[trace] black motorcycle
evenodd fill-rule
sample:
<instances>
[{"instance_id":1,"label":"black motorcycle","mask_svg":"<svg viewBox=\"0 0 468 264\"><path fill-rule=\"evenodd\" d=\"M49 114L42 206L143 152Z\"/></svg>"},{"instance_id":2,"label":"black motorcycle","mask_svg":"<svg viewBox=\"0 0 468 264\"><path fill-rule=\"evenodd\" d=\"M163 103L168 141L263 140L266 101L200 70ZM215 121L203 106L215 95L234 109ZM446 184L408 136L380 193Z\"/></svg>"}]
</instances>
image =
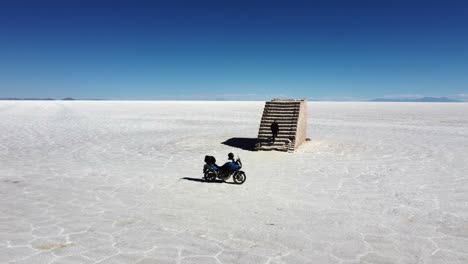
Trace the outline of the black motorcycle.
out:
<instances>
[{"instance_id":1,"label":"black motorcycle","mask_svg":"<svg viewBox=\"0 0 468 264\"><path fill-rule=\"evenodd\" d=\"M204 179L209 182L216 181L214 180L219 179L223 181L227 181L231 176L236 184L243 184L246 179L246 175L244 171L240 170L242 167L242 163L239 157L235 162L229 162L221 166L216 165L216 161L214 157L210 156L205 156L205 164L203 168Z\"/></svg>"}]
</instances>

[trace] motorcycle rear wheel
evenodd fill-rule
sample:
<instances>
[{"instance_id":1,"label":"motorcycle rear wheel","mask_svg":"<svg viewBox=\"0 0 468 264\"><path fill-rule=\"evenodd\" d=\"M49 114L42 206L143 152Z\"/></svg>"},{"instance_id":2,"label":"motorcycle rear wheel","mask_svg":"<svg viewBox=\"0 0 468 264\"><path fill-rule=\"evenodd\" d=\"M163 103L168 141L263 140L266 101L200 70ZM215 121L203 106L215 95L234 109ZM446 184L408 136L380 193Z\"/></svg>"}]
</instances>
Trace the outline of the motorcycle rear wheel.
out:
<instances>
[{"instance_id":1,"label":"motorcycle rear wheel","mask_svg":"<svg viewBox=\"0 0 468 264\"><path fill-rule=\"evenodd\" d=\"M204 178L206 181L210 181L210 182L215 180L216 178L216 174L212 171L207 171L206 173L205 171Z\"/></svg>"},{"instance_id":2,"label":"motorcycle rear wheel","mask_svg":"<svg viewBox=\"0 0 468 264\"><path fill-rule=\"evenodd\" d=\"M242 171L240 171L238 172L233 175L233 179L236 184L242 184L244 183L246 179L246 174Z\"/></svg>"}]
</instances>

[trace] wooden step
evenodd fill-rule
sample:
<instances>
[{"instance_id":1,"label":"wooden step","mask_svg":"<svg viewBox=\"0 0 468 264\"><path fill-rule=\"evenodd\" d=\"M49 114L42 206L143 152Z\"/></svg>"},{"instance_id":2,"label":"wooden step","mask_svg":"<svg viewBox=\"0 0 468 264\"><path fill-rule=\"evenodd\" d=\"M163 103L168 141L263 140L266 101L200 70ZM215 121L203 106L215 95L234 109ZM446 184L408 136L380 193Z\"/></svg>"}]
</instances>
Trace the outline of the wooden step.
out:
<instances>
[{"instance_id":1,"label":"wooden step","mask_svg":"<svg viewBox=\"0 0 468 264\"><path fill-rule=\"evenodd\" d=\"M270 141L266 141L264 142L258 143L257 146L283 146L288 145L289 147L290 142L282 142L276 141L274 142Z\"/></svg>"},{"instance_id":2,"label":"wooden step","mask_svg":"<svg viewBox=\"0 0 468 264\"><path fill-rule=\"evenodd\" d=\"M298 125L297 123L299 122L279 122L277 119L276 122L281 130L282 127L289 127L296 126ZM273 121L268 120L265 120L259 124L261 125L259 126L270 127L273 122Z\"/></svg>"},{"instance_id":3,"label":"wooden step","mask_svg":"<svg viewBox=\"0 0 468 264\"><path fill-rule=\"evenodd\" d=\"M257 146L285 146L285 145L289 146L290 144L290 142L282 142L274 141L276 142L268 141L263 141L265 142L258 143Z\"/></svg>"},{"instance_id":4,"label":"wooden step","mask_svg":"<svg viewBox=\"0 0 468 264\"><path fill-rule=\"evenodd\" d=\"M289 118L291 119L276 119L276 122L280 125L296 124L297 126L297 120L293 119ZM274 120L268 119L263 119L262 121L261 119L261 124L267 124L271 125L272 124Z\"/></svg>"},{"instance_id":5,"label":"wooden step","mask_svg":"<svg viewBox=\"0 0 468 264\"><path fill-rule=\"evenodd\" d=\"M289 150L290 149L286 146L261 146L256 148L258 149L256 150L268 151L272 150L288 152Z\"/></svg>"},{"instance_id":6,"label":"wooden step","mask_svg":"<svg viewBox=\"0 0 468 264\"><path fill-rule=\"evenodd\" d=\"M278 146L260 146L262 147L258 147L257 150L268 151L281 151L288 152L289 150L290 149L286 146L276 147Z\"/></svg>"},{"instance_id":7,"label":"wooden step","mask_svg":"<svg viewBox=\"0 0 468 264\"><path fill-rule=\"evenodd\" d=\"M271 142L272 140L272 136L270 135L259 135L257 139L258 139L258 142ZM286 136L280 136L276 137L275 141L286 142L290 142L292 141L292 137Z\"/></svg>"},{"instance_id":8,"label":"wooden step","mask_svg":"<svg viewBox=\"0 0 468 264\"><path fill-rule=\"evenodd\" d=\"M299 112L264 112L262 115L262 117L269 116L298 116L299 114Z\"/></svg>"},{"instance_id":9,"label":"wooden step","mask_svg":"<svg viewBox=\"0 0 468 264\"><path fill-rule=\"evenodd\" d=\"M283 133L279 133L277 136L277 138L290 138L295 137L296 131L290 131L292 132L286 131ZM258 137L272 137L272 133L270 132L259 132L258 135Z\"/></svg>"},{"instance_id":10,"label":"wooden step","mask_svg":"<svg viewBox=\"0 0 468 264\"><path fill-rule=\"evenodd\" d=\"M264 107L264 110L279 110L279 111L283 110L296 111L300 111L300 107L292 106L268 106Z\"/></svg>"},{"instance_id":11,"label":"wooden step","mask_svg":"<svg viewBox=\"0 0 468 264\"><path fill-rule=\"evenodd\" d=\"M278 132L280 133L284 133L286 131L296 131L297 127L295 126L280 126ZM266 131L271 133L272 132L269 126L264 126L262 127L263 126L259 127L259 131Z\"/></svg>"},{"instance_id":12,"label":"wooden step","mask_svg":"<svg viewBox=\"0 0 468 264\"><path fill-rule=\"evenodd\" d=\"M268 106L300 106L300 102L284 102L276 101L274 102L266 102L265 105Z\"/></svg>"},{"instance_id":13,"label":"wooden step","mask_svg":"<svg viewBox=\"0 0 468 264\"><path fill-rule=\"evenodd\" d=\"M267 115L269 116L264 116L263 115L262 120L271 120L272 123L275 120L283 120L281 121L293 120L297 121L298 117L299 116L292 116L276 115L278 116L272 115Z\"/></svg>"},{"instance_id":14,"label":"wooden step","mask_svg":"<svg viewBox=\"0 0 468 264\"><path fill-rule=\"evenodd\" d=\"M295 136L297 130L293 129L289 130L285 130L279 131L278 136L288 135L291 136ZM272 134L271 130L259 130L258 133L259 137L261 135L272 136Z\"/></svg>"},{"instance_id":15,"label":"wooden step","mask_svg":"<svg viewBox=\"0 0 468 264\"><path fill-rule=\"evenodd\" d=\"M297 126L293 124L289 125L285 125L279 126L279 131L287 131L296 130L297 128ZM264 124L266 125L262 125L259 127L259 131L262 130L270 131L271 133L271 129L269 124Z\"/></svg>"},{"instance_id":16,"label":"wooden step","mask_svg":"<svg viewBox=\"0 0 468 264\"><path fill-rule=\"evenodd\" d=\"M299 111L300 110L300 106L298 105L266 105L264 108L264 110L295 110Z\"/></svg>"},{"instance_id":17,"label":"wooden step","mask_svg":"<svg viewBox=\"0 0 468 264\"><path fill-rule=\"evenodd\" d=\"M293 122L289 123L281 123L283 124L278 123L279 130L281 130L287 128L297 128L297 123ZM259 128L265 128L270 129L271 125L271 122L263 122L265 123L261 123Z\"/></svg>"},{"instance_id":18,"label":"wooden step","mask_svg":"<svg viewBox=\"0 0 468 264\"><path fill-rule=\"evenodd\" d=\"M289 116L287 117L294 116L299 116L299 112L293 113L287 113L271 112L266 112L262 114L262 117L269 116Z\"/></svg>"},{"instance_id":19,"label":"wooden step","mask_svg":"<svg viewBox=\"0 0 468 264\"><path fill-rule=\"evenodd\" d=\"M263 113L296 113L300 112L299 110L289 109L264 109Z\"/></svg>"},{"instance_id":20,"label":"wooden step","mask_svg":"<svg viewBox=\"0 0 468 264\"><path fill-rule=\"evenodd\" d=\"M270 125L275 121L281 128L282 124L283 126L292 125L297 125L297 123L298 123L296 119L289 118L287 119L266 119L266 118L261 120L261 124L266 125Z\"/></svg>"},{"instance_id":21,"label":"wooden step","mask_svg":"<svg viewBox=\"0 0 468 264\"><path fill-rule=\"evenodd\" d=\"M296 121L297 123L298 117L299 116L271 116L267 115L269 116L264 116L262 117L262 121L269 121L273 122L274 120L286 122L284 121Z\"/></svg>"},{"instance_id":22,"label":"wooden step","mask_svg":"<svg viewBox=\"0 0 468 264\"><path fill-rule=\"evenodd\" d=\"M279 135L275 138L282 141L287 141L285 140L292 141L295 135L291 135L285 134L283 135ZM272 135L270 134L258 134L257 137L260 141L271 141L272 137Z\"/></svg>"},{"instance_id":23,"label":"wooden step","mask_svg":"<svg viewBox=\"0 0 468 264\"><path fill-rule=\"evenodd\" d=\"M266 105L264 108L264 110L294 110L298 111L300 110L300 106L292 105Z\"/></svg>"},{"instance_id":24,"label":"wooden step","mask_svg":"<svg viewBox=\"0 0 468 264\"><path fill-rule=\"evenodd\" d=\"M297 130L297 126L292 125L288 126L284 125L285 126L279 126L279 130L280 132L282 131L286 131ZM259 131L262 130L270 131L271 132L270 126L269 125L259 126Z\"/></svg>"},{"instance_id":25,"label":"wooden step","mask_svg":"<svg viewBox=\"0 0 468 264\"><path fill-rule=\"evenodd\" d=\"M299 113L299 111L265 111L264 110L263 115L269 114L282 115L280 114L285 115L298 115Z\"/></svg>"},{"instance_id":26,"label":"wooden step","mask_svg":"<svg viewBox=\"0 0 468 264\"><path fill-rule=\"evenodd\" d=\"M291 107L298 108L302 105L298 104L265 104L265 108L272 107L282 108L285 107Z\"/></svg>"},{"instance_id":27,"label":"wooden step","mask_svg":"<svg viewBox=\"0 0 468 264\"><path fill-rule=\"evenodd\" d=\"M258 139L258 143L260 144L265 143L263 142L269 143L273 142L271 137L259 137ZM278 137L274 140L280 142L283 144L288 144L292 141L288 138L278 138Z\"/></svg>"},{"instance_id":28,"label":"wooden step","mask_svg":"<svg viewBox=\"0 0 468 264\"><path fill-rule=\"evenodd\" d=\"M271 133L269 134L260 134L258 137L258 142L267 141L271 141L272 136ZM290 138L292 137L287 134L282 134L280 135L279 135L275 138L279 141L289 142L293 139Z\"/></svg>"},{"instance_id":29,"label":"wooden step","mask_svg":"<svg viewBox=\"0 0 468 264\"><path fill-rule=\"evenodd\" d=\"M300 107L266 107L265 106L264 111L299 111L300 109Z\"/></svg>"},{"instance_id":30,"label":"wooden step","mask_svg":"<svg viewBox=\"0 0 468 264\"><path fill-rule=\"evenodd\" d=\"M268 113L288 113L290 114L297 113L301 112L299 110L295 111L297 110L292 110L284 109L280 110L276 109L272 110L268 109L264 109L263 114Z\"/></svg>"},{"instance_id":31,"label":"wooden step","mask_svg":"<svg viewBox=\"0 0 468 264\"><path fill-rule=\"evenodd\" d=\"M287 118L292 119L296 119L300 116L298 115L291 115L275 114L266 114L268 115L264 115L263 114L262 119L273 119L278 118L285 119Z\"/></svg>"},{"instance_id":32,"label":"wooden step","mask_svg":"<svg viewBox=\"0 0 468 264\"><path fill-rule=\"evenodd\" d=\"M298 125L297 122L283 122L281 123L277 121L277 123L280 129L283 127L296 127ZM270 128L272 123L273 122L261 122L260 125L260 127L266 127Z\"/></svg>"},{"instance_id":33,"label":"wooden step","mask_svg":"<svg viewBox=\"0 0 468 264\"><path fill-rule=\"evenodd\" d=\"M290 129L294 127L295 128L297 127L297 123L296 122L292 122L290 123L281 123L283 124L278 123L279 131L281 131L283 129ZM267 128L265 129L271 130L271 122L264 122L262 123L261 123L259 128Z\"/></svg>"}]
</instances>

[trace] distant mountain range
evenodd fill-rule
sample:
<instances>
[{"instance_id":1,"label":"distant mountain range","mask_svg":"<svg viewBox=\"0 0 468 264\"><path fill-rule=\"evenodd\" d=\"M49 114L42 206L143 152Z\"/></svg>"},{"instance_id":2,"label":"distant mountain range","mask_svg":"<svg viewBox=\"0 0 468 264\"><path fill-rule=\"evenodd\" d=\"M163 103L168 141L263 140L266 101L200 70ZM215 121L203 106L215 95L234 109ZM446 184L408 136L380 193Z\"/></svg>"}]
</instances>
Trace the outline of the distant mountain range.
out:
<instances>
[{"instance_id":1,"label":"distant mountain range","mask_svg":"<svg viewBox=\"0 0 468 264\"><path fill-rule=\"evenodd\" d=\"M51 101L49 100L54 100L56 99L48 98L0 98L0 100L44 100Z\"/></svg>"},{"instance_id":2,"label":"distant mountain range","mask_svg":"<svg viewBox=\"0 0 468 264\"><path fill-rule=\"evenodd\" d=\"M33 101L52 101L56 100L71 101L85 100L88 101L100 101L104 99L77 99L69 97L66 98L61 99L47 98L0 98L0 100L16 100Z\"/></svg>"},{"instance_id":3,"label":"distant mountain range","mask_svg":"<svg viewBox=\"0 0 468 264\"><path fill-rule=\"evenodd\" d=\"M0 98L0 100L25 100L36 101L34 100L46 101L57 100L57 99L49 98ZM76 100L72 98L62 98L64 99L59 99L60 100Z\"/></svg>"},{"instance_id":4,"label":"distant mountain range","mask_svg":"<svg viewBox=\"0 0 468 264\"><path fill-rule=\"evenodd\" d=\"M463 102L458 100L448 98L446 97L423 97L421 98L404 98L400 99L394 98L378 98L370 100L370 102Z\"/></svg>"}]
</instances>

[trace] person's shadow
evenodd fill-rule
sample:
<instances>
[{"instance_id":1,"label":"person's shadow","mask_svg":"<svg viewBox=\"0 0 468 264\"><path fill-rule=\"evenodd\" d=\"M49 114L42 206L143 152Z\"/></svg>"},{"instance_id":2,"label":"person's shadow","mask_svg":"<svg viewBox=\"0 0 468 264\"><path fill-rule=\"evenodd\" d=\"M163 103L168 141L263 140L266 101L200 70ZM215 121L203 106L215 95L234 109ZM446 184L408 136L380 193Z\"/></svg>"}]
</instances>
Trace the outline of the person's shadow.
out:
<instances>
[{"instance_id":1,"label":"person's shadow","mask_svg":"<svg viewBox=\"0 0 468 264\"><path fill-rule=\"evenodd\" d=\"M222 144L233 147L239 148L245 150L251 151L255 151L255 146L257 142L257 138L240 138L234 137L236 138L231 138L221 143Z\"/></svg>"}]
</instances>

